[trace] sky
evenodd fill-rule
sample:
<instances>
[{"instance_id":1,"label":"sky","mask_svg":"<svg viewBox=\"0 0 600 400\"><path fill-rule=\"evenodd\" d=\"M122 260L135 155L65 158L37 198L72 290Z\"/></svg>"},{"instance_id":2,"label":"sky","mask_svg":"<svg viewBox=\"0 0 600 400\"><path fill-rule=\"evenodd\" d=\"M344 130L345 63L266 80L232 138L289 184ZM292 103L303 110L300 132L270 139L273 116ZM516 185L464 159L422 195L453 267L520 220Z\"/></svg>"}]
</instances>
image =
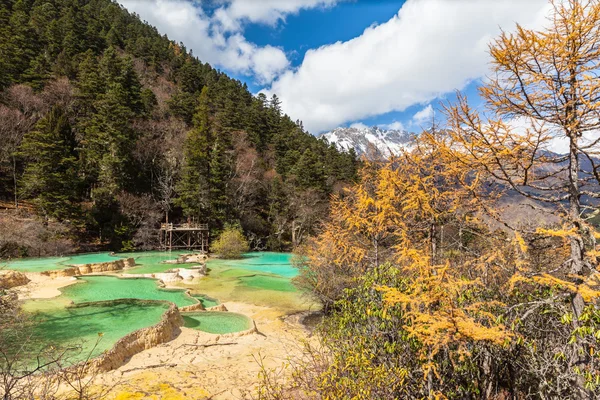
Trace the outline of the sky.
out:
<instances>
[{"instance_id":1,"label":"sky","mask_svg":"<svg viewBox=\"0 0 600 400\"><path fill-rule=\"evenodd\" d=\"M246 83L254 95L262 92L269 96L275 94L281 99L283 110L294 120L301 120L310 133L319 134L341 126L374 126L415 131L427 126L433 118L442 119L442 104L453 99L457 90L463 91L474 104L478 104L477 87L484 80L489 67L488 43L502 30L512 31L518 23L528 28L540 28L545 24L549 9L548 0L232 0L120 0L121 4L178 42L182 42L201 60Z\"/></svg>"}]
</instances>

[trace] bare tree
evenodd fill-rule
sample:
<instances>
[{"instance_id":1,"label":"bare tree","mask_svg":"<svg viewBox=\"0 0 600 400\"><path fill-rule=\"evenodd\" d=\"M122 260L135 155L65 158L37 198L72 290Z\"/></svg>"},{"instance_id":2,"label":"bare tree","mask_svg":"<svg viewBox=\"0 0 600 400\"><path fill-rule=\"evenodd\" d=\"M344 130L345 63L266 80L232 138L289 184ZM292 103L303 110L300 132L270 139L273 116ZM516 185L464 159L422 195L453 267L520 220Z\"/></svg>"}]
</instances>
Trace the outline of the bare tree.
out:
<instances>
[{"instance_id":1,"label":"bare tree","mask_svg":"<svg viewBox=\"0 0 600 400\"><path fill-rule=\"evenodd\" d=\"M160 207L151 196L147 194L138 196L127 192L122 192L116 197L119 202L121 213L127 217L131 225L135 231L134 240L136 247L147 249L155 247L156 237L156 229L161 217Z\"/></svg>"},{"instance_id":2,"label":"bare tree","mask_svg":"<svg viewBox=\"0 0 600 400\"><path fill-rule=\"evenodd\" d=\"M47 106L40 97L35 95L32 88L24 85L16 85L7 89L0 97L0 164L9 164L10 172L11 170L14 198L14 204L17 209L19 205L18 191L18 160L17 151L25 134L31 129L47 109Z\"/></svg>"}]
</instances>

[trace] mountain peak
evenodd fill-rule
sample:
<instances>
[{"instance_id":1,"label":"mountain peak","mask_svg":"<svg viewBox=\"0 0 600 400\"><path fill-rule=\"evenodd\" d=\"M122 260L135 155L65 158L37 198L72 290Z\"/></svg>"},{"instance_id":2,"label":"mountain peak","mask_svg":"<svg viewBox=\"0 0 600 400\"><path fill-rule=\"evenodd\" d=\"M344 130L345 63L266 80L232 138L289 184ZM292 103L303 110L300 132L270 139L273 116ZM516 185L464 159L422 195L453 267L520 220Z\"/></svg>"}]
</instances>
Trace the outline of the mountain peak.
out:
<instances>
[{"instance_id":1,"label":"mountain peak","mask_svg":"<svg viewBox=\"0 0 600 400\"><path fill-rule=\"evenodd\" d=\"M378 159L387 158L392 155L400 153L404 149L410 146L411 141L414 134L404 130L387 130L377 126L367 127L362 127L353 126L349 127L339 127L321 135L330 143L335 144L338 149L345 151L352 149L359 155L364 155L371 159Z\"/></svg>"}]
</instances>

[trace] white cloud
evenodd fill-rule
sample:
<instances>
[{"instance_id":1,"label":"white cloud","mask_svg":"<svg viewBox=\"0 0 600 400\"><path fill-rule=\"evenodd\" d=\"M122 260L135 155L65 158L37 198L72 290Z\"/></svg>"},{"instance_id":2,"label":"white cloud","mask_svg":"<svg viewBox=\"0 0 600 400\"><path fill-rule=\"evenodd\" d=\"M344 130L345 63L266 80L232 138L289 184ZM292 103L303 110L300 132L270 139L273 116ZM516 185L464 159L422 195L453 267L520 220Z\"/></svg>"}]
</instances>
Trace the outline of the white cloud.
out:
<instances>
[{"instance_id":1,"label":"white cloud","mask_svg":"<svg viewBox=\"0 0 600 400\"><path fill-rule=\"evenodd\" d=\"M301 9L309 9L319 7L325 7L335 5L339 0L233 0L215 11L215 17L222 25L223 29L231 31L241 29L241 23L247 21L247 22L260 23L274 26L279 22L285 20L286 15L298 13Z\"/></svg>"},{"instance_id":2,"label":"white cloud","mask_svg":"<svg viewBox=\"0 0 600 400\"><path fill-rule=\"evenodd\" d=\"M398 130L402 131L406 130L406 129L403 123L399 121L394 121L393 123L380 125L381 128L388 130Z\"/></svg>"},{"instance_id":3,"label":"white cloud","mask_svg":"<svg viewBox=\"0 0 600 400\"><path fill-rule=\"evenodd\" d=\"M412 123L419 125L425 123L429 123L434 115L434 110L431 104L414 114L412 118Z\"/></svg>"},{"instance_id":4,"label":"white cloud","mask_svg":"<svg viewBox=\"0 0 600 400\"><path fill-rule=\"evenodd\" d=\"M546 124L540 125L540 121L533 121L524 117L515 117L505 122L510 129L512 134L519 136L525 136L528 131L536 132L533 129L538 129L543 126L544 131L551 139L543 144L542 149L560 154L569 154L569 139L565 136L564 131L559 125ZM600 136L600 130L586 131L582 136L579 143L580 149L590 145L596 153L600 147L596 142Z\"/></svg>"},{"instance_id":5,"label":"white cloud","mask_svg":"<svg viewBox=\"0 0 600 400\"><path fill-rule=\"evenodd\" d=\"M261 1L251 0L239 0L223 1L223 5L216 10L212 17L205 14L199 4L191 0L120 0L121 4L130 11L136 13L174 40L185 44L187 48L192 49L195 55L203 61L232 72L254 76L258 83L265 84L269 83L289 67L290 63L284 51L280 48L268 45L260 46L248 41L243 35L243 22L265 23L272 25L284 19L286 15L304 9L335 4L339 0L288 0L284 1L274 0Z\"/></svg>"},{"instance_id":6,"label":"white cloud","mask_svg":"<svg viewBox=\"0 0 600 400\"><path fill-rule=\"evenodd\" d=\"M271 82L278 74L289 66L289 61L283 52L278 48L271 46L265 46L254 51L252 58L253 71L260 77L262 78L262 82Z\"/></svg>"},{"instance_id":7,"label":"white cloud","mask_svg":"<svg viewBox=\"0 0 600 400\"><path fill-rule=\"evenodd\" d=\"M538 27L542 25L549 9L548 0L408 0L394 17L385 23L367 28L362 35L346 42L339 42L308 51L301 65L280 75L266 92L267 96L275 92L280 97L284 111L294 119L301 119L311 132L316 133L331 129L344 123L393 111L402 111L411 105L428 102L442 94L463 88L467 83L484 75L488 67L487 44L498 34L500 26L507 30L513 29L516 21L527 26Z\"/></svg>"},{"instance_id":8,"label":"white cloud","mask_svg":"<svg viewBox=\"0 0 600 400\"><path fill-rule=\"evenodd\" d=\"M352 123L350 126L350 128L363 129L365 129L370 128L367 125L361 122L355 122L357 123Z\"/></svg>"}]
</instances>

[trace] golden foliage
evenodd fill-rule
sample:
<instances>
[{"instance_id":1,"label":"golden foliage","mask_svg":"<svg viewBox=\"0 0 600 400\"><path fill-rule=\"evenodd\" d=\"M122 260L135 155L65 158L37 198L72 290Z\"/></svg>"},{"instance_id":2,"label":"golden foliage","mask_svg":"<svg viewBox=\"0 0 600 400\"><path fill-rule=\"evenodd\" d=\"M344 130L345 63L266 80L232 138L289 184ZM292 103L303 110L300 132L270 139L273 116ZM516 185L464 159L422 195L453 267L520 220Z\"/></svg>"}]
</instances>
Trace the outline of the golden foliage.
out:
<instances>
[{"instance_id":1,"label":"golden foliage","mask_svg":"<svg viewBox=\"0 0 600 400\"><path fill-rule=\"evenodd\" d=\"M498 302L483 302L473 301L471 294L482 286L478 279L471 280L455 276L449 265L431 266L427 257L419 257L418 252L410 252L411 263L405 269L406 274L412 277L410 287L402 292L395 288L385 287L377 287L384 295L384 301L390 305L400 305L405 313L406 322L404 327L410 335L423 344L422 357L428 359L436 355L443 348L454 348L460 353L468 353L468 344L474 341L487 341L494 344L503 345L513 336L503 325L496 322L497 316L491 311L504 305Z\"/></svg>"},{"instance_id":2,"label":"golden foliage","mask_svg":"<svg viewBox=\"0 0 600 400\"><path fill-rule=\"evenodd\" d=\"M337 326L356 334L345 340L368 349L364 335L370 335L394 355L397 350L412 367L406 376L406 385L430 398L452 394L456 398L466 398L475 393L482 398L510 380L510 391L518 396L530 392L534 398L593 398L600 387L600 373L597 368L600 285L597 269L600 250L595 243L600 234L584 220L592 207L581 202L582 197L600 198L596 184L600 184L598 157L600 142L596 138L600 124L600 0L552 1L552 15L544 30L537 31L518 26L514 32L503 32L490 46L492 72L480 90L486 114L472 108L461 93L456 103L446 106L448 129L422 132L411 149L381 165L367 164L360 183L332 202L332 216L308 253L307 270L317 277L327 264L337 266L332 271L350 271L344 284L373 284L358 293L370 299L360 314L341 296L342 318ZM357 382L340 384L334 398L367 398L364 378L376 381L386 374L382 369L375 378L367 374L386 363L396 366L386 352L379 364L366 352L337 354L320 390L335 388L340 375ZM506 192L520 194L537 213L553 213L553 227L532 218L527 227L503 219L495 201ZM402 282L379 284L377 266L387 260L402 274ZM567 156L548 151L556 137L569 145ZM462 373L478 381L472 385L468 380L443 386ZM339 273L322 274L320 284L327 287ZM426 382L415 383L410 373L419 368ZM505 358L493 367L498 353ZM394 326L401 333L396 337L389 326ZM392 342L378 341L387 334ZM502 375L509 364L510 376ZM379 298L370 297L374 288Z\"/></svg>"},{"instance_id":3,"label":"golden foliage","mask_svg":"<svg viewBox=\"0 0 600 400\"><path fill-rule=\"evenodd\" d=\"M586 280L579 284L563 279L557 277L546 273L527 277L521 273L517 273L512 276L508 283L508 286L511 291L514 290L517 285L522 283L527 284L532 284L550 287L573 294L580 294L586 303L590 303L600 298L600 279L597 274L589 276Z\"/></svg>"}]
</instances>

